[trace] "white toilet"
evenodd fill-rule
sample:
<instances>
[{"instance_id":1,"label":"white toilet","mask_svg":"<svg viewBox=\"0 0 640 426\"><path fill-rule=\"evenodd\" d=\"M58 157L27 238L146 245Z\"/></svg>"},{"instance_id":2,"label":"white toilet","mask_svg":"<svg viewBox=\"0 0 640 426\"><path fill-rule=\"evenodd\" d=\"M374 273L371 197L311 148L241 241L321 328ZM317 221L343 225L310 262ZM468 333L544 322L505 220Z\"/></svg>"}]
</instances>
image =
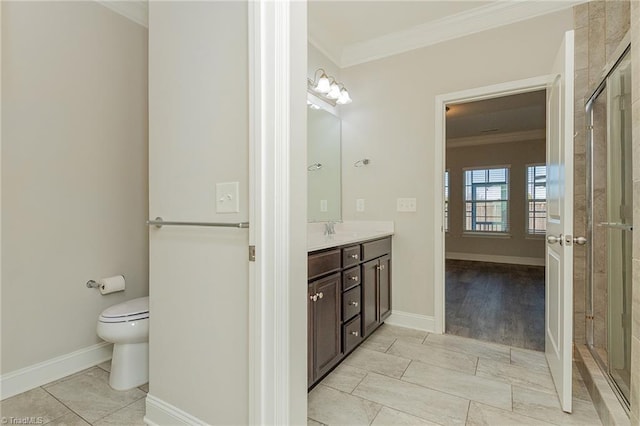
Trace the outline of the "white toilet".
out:
<instances>
[{"instance_id":1,"label":"white toilet","mask_svg":"<svg viewBox=\"0 0 640 426\"><path fill-rule=\"evenodd\" d=\"M149 325L149 297L140 297L112 306L104 310L99 317L97 327L97 333L99 337L106 341L114 344L109 382L112 388L118 390L125 390L134 388L148 382L148 347Z\"/></svg>"}]
</instances>

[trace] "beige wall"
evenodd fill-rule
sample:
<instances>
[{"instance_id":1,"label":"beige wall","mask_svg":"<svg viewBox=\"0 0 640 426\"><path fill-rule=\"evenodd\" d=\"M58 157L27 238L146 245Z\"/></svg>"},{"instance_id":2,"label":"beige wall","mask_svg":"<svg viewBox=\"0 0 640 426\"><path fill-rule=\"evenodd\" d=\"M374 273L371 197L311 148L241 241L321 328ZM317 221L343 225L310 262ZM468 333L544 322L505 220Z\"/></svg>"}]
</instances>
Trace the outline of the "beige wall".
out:
<instances>
[{"instance_id":1,"label":"beige wall","mask_svg":"<svg viewBox=\"0 0 640 426\"><path fill-rule=\"evenodd\" d=\"M528 165L546 163L545 140L526 141L467 147L448 148L446 152L446 168L449 172L449 232L446 233L445 246L446 253L451 253L454 259L453 253L491 255L538 259L544 264L545 247L543 238L539 236L529 236L526 232L527 203L526 194L526 169ZM509 237L482 237L478 235L463 235L464 209L464 168L484 167L509 166L509 194L510 198L508 214L511 228Z\"/></svg>"},{"instance_id":2,"label":"beige wall","mask_svg":"<svg viewBox=\"0 0 640 426\"><path fill-rule=\"evenodd\" d=\"M2 311L2 374L90 346L100 341L95 332L98 314L107 306L147 294L148 282L147 197L147 30L94 2L2 2ZM85 285L86 280L123 273L127 280L127 291L104 296Z\"/></svg>"},{"instance_id":3,"label":"beige wall","mask_svg":"<svg viewBox=\"0 0 640 426\"><path fill-rule=\"evenodd\" d=\"M430 202L441 194L433 183L434 158L434 97L440 94L548 74L565 31L572 28L571 9L393 56L341 70L341 78L349 89L354 103L342 107L343 129L343 219L348 220L393 220L395 224L393 283L393 309L426 316L434 315L434 286L432 281L434 264L433 241L433 223L439 215ZM417 213L396 213L397 197L417 197ZM364 157L372 159L368 167L354 168L353 162ZM356 212L355 202L359 197L366 200L366 212Z\"/></svg>"},{"instance_id":4,"label":"beige wall","mask_svg":"<svg viewBox=\"0 0 640 426\"><path fill-rule=\"evenodd\" d=\"M243 2L149 2L149 121L150 125L149 162L149 213L151 217L161 216L168 220L228 222L248 221L248 181L249 177L248 128L248 75L247 4ZM150 233L150 309L152 313L150 336L150 395L176 407L209 424L248 424L248 331L249 275L247 254L248 234L247 229L167 227ZM240 182L240 214L215 214L215 183ZM162 423L156 411L151 411L147 401L147 415L151 421Z\"/></svg>"}]
</instances>

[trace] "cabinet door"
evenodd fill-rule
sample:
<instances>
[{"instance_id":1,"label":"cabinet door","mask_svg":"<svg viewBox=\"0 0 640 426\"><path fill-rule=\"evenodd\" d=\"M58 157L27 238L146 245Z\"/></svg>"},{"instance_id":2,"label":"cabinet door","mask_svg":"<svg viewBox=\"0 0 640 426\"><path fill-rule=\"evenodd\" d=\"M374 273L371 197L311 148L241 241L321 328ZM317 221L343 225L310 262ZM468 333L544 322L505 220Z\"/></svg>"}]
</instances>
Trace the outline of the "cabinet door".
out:
<instances>
[{"instance_id":1,"label":"cabinet door","mask_svg":"<svg viewBox=\"0 0 640 426\"><path fill-rule=\"evenodd\" d=\"M310 299L314 306L314 337L315 355L314 364L315 368L314 375L314 380L318 378L332 368L341 356L341 274L335 274L314 283L315 293L318 299L314 301Z\"/></svg>"},{"instance_id":2,"label":"cabinet door","mask_svg":"<svg viewBox=\"0 0 640 426\"><path fill-rule=\"evenodd\" d=\"M307 332L308 340L308 386L311 386L314 380L314 356L315 352L314 331L314 326L315 304L313 301L313 297L316 293L314 284L308 284L308 296L307 300L308 306L307 312L308 314L308 328Z\"/></svg>"},{"instance_id":3,"label":"cabinet door","mask_svg":"<svg viewBox=\"0 0 640 426\"><path fill-rule=\"evenodd\" d=\"M380 258L379 263L379 296L380 322L384 321L391 313L391 257L387 255Z\"/></svg>"},{"instance_id":4,"label":"cabinet door","mask_svg":"<svg viewBox=\"0 0 640 426\"><path fill-rule=\"evenodd\" d=\"M378 259L362 264L362 281L361 285L362 289L362 309L361 313L362 317L362 332L364 337L368 336L376 328L379 323L379 311L377 283L378 265Z\"/></svg>"}]
</instances>

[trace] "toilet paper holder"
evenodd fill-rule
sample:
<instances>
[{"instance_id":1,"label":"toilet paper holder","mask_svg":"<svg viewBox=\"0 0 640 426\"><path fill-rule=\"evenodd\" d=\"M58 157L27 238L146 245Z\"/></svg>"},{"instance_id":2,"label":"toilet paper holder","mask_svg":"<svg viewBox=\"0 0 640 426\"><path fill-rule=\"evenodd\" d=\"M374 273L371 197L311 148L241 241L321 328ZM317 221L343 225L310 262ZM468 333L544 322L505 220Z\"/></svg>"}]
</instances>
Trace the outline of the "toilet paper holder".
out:
<instances>
[{"instance_id":1,"label":"toilet paper holder","mask_svg":"<svg viewBox=\"0 0 640 426\"><path fill-rule=\"evenodd\" d=\"M94 280L89 280L88 282L87 280L86 287L89 288L100 288L100 284L98 283Z\"/></svg>"}]
</instances>

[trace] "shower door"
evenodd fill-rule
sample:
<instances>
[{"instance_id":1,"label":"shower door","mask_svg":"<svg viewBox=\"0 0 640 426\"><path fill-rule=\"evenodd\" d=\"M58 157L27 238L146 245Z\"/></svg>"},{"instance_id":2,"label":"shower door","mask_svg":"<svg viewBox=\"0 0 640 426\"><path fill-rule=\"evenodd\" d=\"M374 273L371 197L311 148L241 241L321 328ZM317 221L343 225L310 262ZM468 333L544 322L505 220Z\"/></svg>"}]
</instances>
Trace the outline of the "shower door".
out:
<instances>
[{"instance_id":1,"label":"shower door","mask_svg":"<svg viewBox=\"0 0 640 426\"><path fill-rule=\"evenodd\" d=\"M587 105L587 115L589 120L591 151L590 149L591 177L589 184L590 210L589 214L591 250L588 259L590 267L589 288L587 292L589 313L587 327L587 337L589 346L611 381L613 386L625 400L629 400L631 340L631 292L632 278L631 274L632 244L632 166L631 129L631 68L630 53L625 53Z\"/></svg>"}]
</instances>

